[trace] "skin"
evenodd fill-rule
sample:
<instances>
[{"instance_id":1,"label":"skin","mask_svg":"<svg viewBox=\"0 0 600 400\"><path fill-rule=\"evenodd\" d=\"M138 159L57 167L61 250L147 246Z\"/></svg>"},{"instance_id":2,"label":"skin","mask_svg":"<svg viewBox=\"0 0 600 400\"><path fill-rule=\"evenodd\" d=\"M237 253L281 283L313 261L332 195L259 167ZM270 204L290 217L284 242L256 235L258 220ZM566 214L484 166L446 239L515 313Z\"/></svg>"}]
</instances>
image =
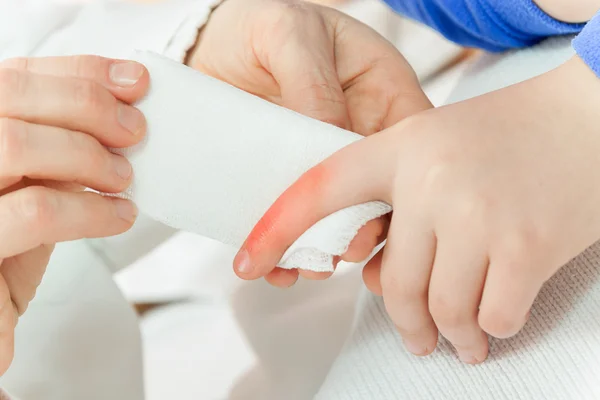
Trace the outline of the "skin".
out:
<instances>
[{"instance_id":1,"label":"skin","mask_svg":"<svg viewBox=\"0 0 600 400\"><path fill-rule=\"evenodd\" d=\"M535 3L544 11L556 19L566 22L575 23L580 23L588 21L597 13L600 8L600 0L535 0Z\"/></svg>"},{"instance_id":2,"label":"skin","mask_svg":"<svg viewBox=\"0 0 600 400\"><path fill-rule=\"evenodd\" d=\"M132 226L137 214L135 206L129 201L104 197L95 193L83 192L84 186L107 193L118 193L129 186L132 170L127 160L108 151L106 147L128 147L140 141L145 133L145 120L142 114L129 104L142 97L147 89L149 79L147 71L139 64L88 56L75 57L12 59L0 63L0 234L2 240L0 246L0 374L4 373L11 363L14 349L14 330L19 316L25 312L43 276L55 243L85 238L110 236L124 232Z\"/></svg>"},{"instance_id":3,"label":"skin","mask_svg":"<svg viewBox=\"0 0 600 400\"><path fill-rule=\"evenodd\" d=\"M431 107L418 82L413 70L395 47L370 28L342 13L320 5L294 0L227 0L212 15L189 59L188 65L267 100L316 119L322 120L367 136L386 128L409 116ZM384 230L388 220L381 218L363 228L342 260L359 262L368 256L373 234ZM330 274L275 269L265 277L269 282L279 287L288 287L298 279L298 275L311 279L326 279ZM271 221L263 220L264 230L268 231ZM275 213L269 218L276 219Z\"/></svg>"},{"instance_id":4,"label":"skin","mask_svg":"<svg viewBox=\"0 0 600 400\"><path fill-rule=\"evenodd\" d=\"M600 238L600 185L600 146L598 104L600 100L600 80L577 56L559 68L531 80L466 101L424 112L341 150L310 171L278 199L265 218L272 218L267 231L260 222L236 258L235 267L244 266L244 278L253 279L268 274L290 244L319 219L342 208L372 200L387 201L394 208L385 248L364 269L365 282L372 291L383 296L386 308L409 350L417 355L428 355L435 349L439 331L454 345L462 361L472 364L484 361L488 354L487 335L506 339L519 332L527 321L530 309L541 287L565 264Z\"/></svg>"}]
</instances>

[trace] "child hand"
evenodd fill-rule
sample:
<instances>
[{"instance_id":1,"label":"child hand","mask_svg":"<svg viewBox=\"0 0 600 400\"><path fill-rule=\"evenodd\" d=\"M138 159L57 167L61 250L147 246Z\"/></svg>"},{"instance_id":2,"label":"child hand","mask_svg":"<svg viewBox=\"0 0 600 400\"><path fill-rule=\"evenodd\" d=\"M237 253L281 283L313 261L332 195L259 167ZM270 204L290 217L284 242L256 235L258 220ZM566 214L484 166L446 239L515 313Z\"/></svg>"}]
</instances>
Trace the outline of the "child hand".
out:
<instances>
[{"instance_id":1,"label":"child hand","mask_svg":"<svg viewBox=\"0 0 600 400\"><path fill-rule=\"evenodd\" d=\"M529 81L470 100L422 113L343 149L308 172L281 196L257 226L264 230L252 232L236 259L236 268L242 260L249 260L252 272L238 275L250 279L266 275L274 266L289 245L318 220L342 208L374 200L381 200L393 205L394 210L385 248L364 269L366 286L383 295L386 308L409 350L418 355L427 355L435 349L439 331L455 346L461 359L468 363L482 362L488 355L487 334L500 338L512 337L525 325L533 302L543 284L566 263L600 238L600 142L599 127L600 81L579 58L575 58L559 68Z\"/></svg>"}]
</instances>

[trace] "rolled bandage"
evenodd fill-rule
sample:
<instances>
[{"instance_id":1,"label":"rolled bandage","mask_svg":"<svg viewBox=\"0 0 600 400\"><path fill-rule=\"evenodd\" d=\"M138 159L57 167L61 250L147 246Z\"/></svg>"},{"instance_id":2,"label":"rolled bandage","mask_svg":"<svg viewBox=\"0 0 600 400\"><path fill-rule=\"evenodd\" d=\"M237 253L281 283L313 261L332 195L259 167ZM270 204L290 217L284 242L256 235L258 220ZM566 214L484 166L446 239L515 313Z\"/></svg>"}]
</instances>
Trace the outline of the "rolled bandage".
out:
<instances>
[{"instance_id":1,"label":"rolled bandage","mask_svg":"<svg viewBox=\"0 0 600 400\"><path fill-rule=\"evenodd\" d=\"M120 152L128 157L134 168L133 184L122 196L134 200L142 212L159 221L178 229L197 233L236 247L240 246L253 227L284 190L297 180L303 173L343 147L361 138L356 134L304 116L268 102L178 63L149 52L136 52L131 58L145 65L149 71L151 79L149 94L136 105L147 117L148 132L144 142ZM306 231L287 251L278 265L285 269L299 268L316 271L332 271L332 256L343 254L360 228L369 221L390 212L392 207L382 202L370 202L341 210L325 218Z\"/></svg>"}]
</instances>

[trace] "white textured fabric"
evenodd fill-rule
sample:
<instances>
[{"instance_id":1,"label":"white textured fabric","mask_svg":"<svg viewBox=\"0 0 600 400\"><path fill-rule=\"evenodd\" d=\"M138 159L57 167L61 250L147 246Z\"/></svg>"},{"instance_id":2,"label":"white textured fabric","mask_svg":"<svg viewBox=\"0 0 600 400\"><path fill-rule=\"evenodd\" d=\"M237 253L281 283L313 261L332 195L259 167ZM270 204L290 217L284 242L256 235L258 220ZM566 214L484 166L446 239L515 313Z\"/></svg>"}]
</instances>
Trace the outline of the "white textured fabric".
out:
<instances>
[{"instance_id":1,"label":"white textured fabric","mask_svg":"<svg viewBox=\"0 0 600 400\"><path fill-rule=\"evenodd\" d=\"M146 138L138 145L120 152L127 156L134 168L134 182L123 196L134 200L142 212L174 228L194 232L234 246L240 246L253 227L281 193L306 171L339 149L362 137L356 134L304 116L273 104L159 55L148 52L137 52L130 58L142 63L148 68L151 78L150 92L136 106L146 115L148 127ZM370 220L390 212L391 208L383 202L372 202L341 210L318 222L290 247L278 265L282 268L301 268L316 271L333 271L332 256L343 254L361 226Z\"/></svg>"}]
</instances>

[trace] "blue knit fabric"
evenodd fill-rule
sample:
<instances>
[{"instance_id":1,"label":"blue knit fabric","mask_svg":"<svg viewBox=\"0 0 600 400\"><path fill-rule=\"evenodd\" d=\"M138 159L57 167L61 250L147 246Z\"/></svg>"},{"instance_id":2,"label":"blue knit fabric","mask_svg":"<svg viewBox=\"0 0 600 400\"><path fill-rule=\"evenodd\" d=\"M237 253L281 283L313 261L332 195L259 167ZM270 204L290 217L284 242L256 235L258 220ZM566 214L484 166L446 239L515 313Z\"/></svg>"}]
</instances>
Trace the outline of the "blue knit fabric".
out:
<instances>
[{"instance_id":1,"label":"blue knit fabric","mask_svg":"<svg viewBox=\"0 0 600 400\"><path fill-rule=\"evenodd\" d=\"M573 47L577 53L590 68L594 71L596 75L600 77L600 11L585 27L582 31L573 41Z\"/></svg>"},{"instance_id":2,"label":"blue knit fabric","mask_svg":"<svg viewBox=\"0 0 600 400\"><path fill-rule=\"evenodd\" d=\"M383 0L395 10L400 13L423 23L438 31L450 40L465 46L481 48L489 51L496 52L513 48L528 47L550 36L579 33L586 24L571 24L558 21L545 13L531 0Z\"/></svg>"}]
</instances>

